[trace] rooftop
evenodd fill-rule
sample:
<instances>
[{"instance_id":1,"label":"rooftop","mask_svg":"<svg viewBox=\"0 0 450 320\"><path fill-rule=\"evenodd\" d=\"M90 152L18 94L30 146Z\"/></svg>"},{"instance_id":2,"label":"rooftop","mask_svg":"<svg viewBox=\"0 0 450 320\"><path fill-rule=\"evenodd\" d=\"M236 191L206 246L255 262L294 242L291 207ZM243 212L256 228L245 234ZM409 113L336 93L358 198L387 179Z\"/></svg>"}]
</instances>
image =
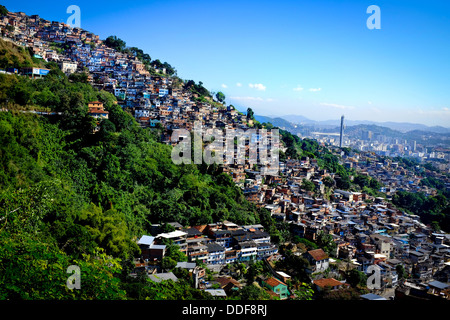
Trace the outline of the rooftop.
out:
<instances>
[{"instance_id":1,"label":"rooftop","mask_svg":"<svg viewBox=\"0 0 450 320\"><path fill-rule=\"evenodd\" d=\"M149 279L155 282L160 283L161 281L170 280L176 281L179 279L171 272L167 272L169 273L163 273L153 274L149 275Z\"/></svg>"},{"instance_id":2,"label":"rooftop","mask_svg":"<svg viewBox=\"0 0 450 320\"><path fill-rule=\"evenodd\" d=\"M274 287L275 287L281 284L282 285L286 286L286 284L285 284L279 280L273 277L271 277L266 280L263 281L269 285L269 286Z\"/></svg>"},{"instance_id":3,"label":"rooftop","mask_svg":"<svg viewBox=\"0 0 450 320\"><path fill-rule=\"evenodd\" d=\"M155 237L150 236L146 235L144 235L139 239L138 244L138 245L140 244L145 245L149 245L149 246L153 244Z\"/></svg>"},{"instance_id":4,"label":"rooftop","mask_svg":"<svg viewBox=\"0 0 450 320\"><path fill-rule=\"evenodd\" d=\"M205 292L207 292L213 296L220 297L225 297L227 296L224 290L222 289L205 289Z\"/></svg>"},{"instance_id":5,"label":"rooftop","mask_svg":"<svg viewBox=\"0 0 450 320\"><path fill-rule=\"evenodd\" d=\"M322 279L314 280L313 283L322 288L327 287L332 287L339 286L343 285L343 283L333 278L325 278L327 279Z\"/></svg>"},{"instance_id":6,"label":"rooftop","mask_svg":"<svg viewBox=\"0 0 450 320\"><path fill-rule=\"evenodd\" d=\"M438 281L432 281L428 283L429 286L440 289L440 290L444 290L450 288L450 284L445 283Z\"/></svg>"},{"instance_id":7,"label":"rooftop","mask_svg":"<svg viewBox=\"0 0 450 320\"><path fill-rule=\"evenodd\" d=\"M368 300L387 300L387 299L383 297L376 294L371 293L367 293L369 294L361 295L362 300L363 299Z\"/></svg>"},{"instance_id":8,"label":"rooftop","mask_svg":"<svg viewBox=\"0 0 450 320\"><path fill-rule=\"evenodd\" d=\"M162 233L157 235L157 237L170 238L174 238L181 237L187 235L187 233L182 231L181 231L178 230L167 233Z\"/></svg>"},{"instance_id":9,"label":"rooftop","mask_svg":"<svg viewBox=\"0 0 450 320\"><path fill-rule=\"evenodd\" d=\"M313 259L317 261L323 260L328 258L328 255L321 249L317 249L309 251L308 250L308 254L310 254Z\"/></svg>"}]
</instances>

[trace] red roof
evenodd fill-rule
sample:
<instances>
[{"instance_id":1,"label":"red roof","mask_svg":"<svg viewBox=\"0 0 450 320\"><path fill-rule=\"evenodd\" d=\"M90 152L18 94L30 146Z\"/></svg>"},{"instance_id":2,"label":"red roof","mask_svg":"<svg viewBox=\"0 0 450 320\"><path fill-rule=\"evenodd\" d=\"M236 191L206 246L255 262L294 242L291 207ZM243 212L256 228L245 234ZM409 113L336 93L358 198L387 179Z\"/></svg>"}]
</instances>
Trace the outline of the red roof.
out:
<instances>
[{"instance_id":1,"label":"red roof","mask_svg":"<svg viewBox=\"0 0 450 320\"><path fill-rule=\"evenodd\" d=\"M321 249L316 249L314 250L308 251L308 252L314 260L318 261L323 260L328 258L328 255Z\"/></svg>"},{"instance_id":2,"label":"red roof","mask_svg":"<svg viewBox=\"0 0 450 320\"><path fill-rule=\"evenodd\" d=\"M215 280L220 283L221 287L223 288L230 284L230 283L235 286L239 287L241 286L239 282L232 278L220 277Z\"/></svg>"},{"instance_id":3,"label":"red roof","mask_svg":"<svg viewBox=\"0 0 450 320\"><path fill-rule=\"evenodd\" d=\"M279 280L273 277L266 279L265 281L269 286L274 287L275 287L281 284L285 286L287 285L285 284Z\"/></svg>"},{"instance_id":4,"label":"red roof","mask_svg":"<svg viewBox=\"0 0 450 320\"><path fill-rule=\"evenodd\" d=\"M340 286L344 284L343 283L333 278L328 278L326 279L322 279L314 280L313 283L322 288L329 286L330 287Z\"/></svg>"}]
</instances>

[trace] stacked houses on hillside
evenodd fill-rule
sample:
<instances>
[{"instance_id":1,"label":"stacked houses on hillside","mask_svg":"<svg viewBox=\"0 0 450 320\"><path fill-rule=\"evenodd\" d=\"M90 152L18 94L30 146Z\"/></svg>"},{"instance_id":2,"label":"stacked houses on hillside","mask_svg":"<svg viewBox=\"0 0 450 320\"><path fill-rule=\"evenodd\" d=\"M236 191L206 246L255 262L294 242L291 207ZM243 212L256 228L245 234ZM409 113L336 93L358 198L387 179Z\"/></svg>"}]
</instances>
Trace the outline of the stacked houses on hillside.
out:
<instances>
[{"instance_id":1,"label":"stacked houses on hillside","mask_svg":"<svg viewBox=\"0 0 450 320\"><path fill-rule=\"evenodd\" d=\"M241 151L225 150L222 168L242 190L245 197L257 206L267 209L273 218L287 224L292 235L315 242L322 232L331 235L336 245L334 257L363 272L368 272L375 265L381 273L383 288L397 288L399 298L429 291L441 296L448 295L448 284L450 277L450 235L442 232L434 232L431 227L423 224L418 217L404 213L382 198L373 197L363 192L355 192L326 187L324 183L325 178L338 179L335 174L319 167L316 160L305 157L298 160L288 159L279 162L279 170L269 173L247 161L236 161L252 149L250 142L246 142ZM114 50L104 45L97 35L80 28L73 28L63 23L43 19L36 15L28 16L19 11L0 18L0 32L3 39L32 49L35 58L56 62L66 74L85 72L92 86L112 93L117 99L120 106L131 113L142 127L161 127L163 141L172 145L170 133L175 129L192 130L197 120L204 129L221 129L232 135L237 130L245 130L251 126L244 115L231 106L200 100L176 78L157 72L140 61L136 56ZM203 262L210 266L220 266L256 260L272 260L279 255L278 248L261 225L239 226L231 222L224 221L202 226L177 226L175 231L143 235L138 241L142 253L137 266L150 268L154 273L153 262L161 261L166 252L165 240L172 240L188 258L190 263ZM391 196L396 190L425 191L431 196L434 190L420 185L420 177L415 176L394 162L381 162L374 156L368 153L343 155L343 164L363 174L378 178L385 186L385 193ZM321 249L305 252L305 257L310 261L312 274L325 272L334 260ZM279 297L284 299L290 294L279 278L265 281L262 285L280 291ZM110 116L99 102L92 102L88 112L99 121ZM335 290L344 287L335 278L314 282L319 289L330 282ZM269 133L267 142L272 148L285 150ZM186 264L198 279L202 271ZM305 187L305 180L314 183L314 191ZM224 287L235 286L234 282L222 280ZM38 76L45 76L45 70L37 70ZM409 278L398 273L404 269ZM31 70L19 70L23 74ZM173 279L173 275L168 274L167 278Z\"/></svg>"}]
</instances>

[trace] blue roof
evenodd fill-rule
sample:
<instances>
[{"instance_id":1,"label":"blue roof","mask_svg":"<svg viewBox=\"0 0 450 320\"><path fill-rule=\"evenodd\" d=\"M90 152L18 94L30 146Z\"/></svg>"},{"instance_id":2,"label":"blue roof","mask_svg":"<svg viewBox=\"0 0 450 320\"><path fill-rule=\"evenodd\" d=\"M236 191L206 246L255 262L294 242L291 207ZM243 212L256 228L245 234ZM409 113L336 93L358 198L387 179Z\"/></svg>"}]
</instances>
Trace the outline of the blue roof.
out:
<instances>
[{"instance_id":1,"label":"blue roof","mask_svg":"<svg viewBox=\"0 0 450 320\"><path fill-rule=\"evenodd\" d=\"M387 300L387 299L383 297L372 293L367 293L369 294L361 295L361 298L368 300Z\"/></svg>"},{"instance_id":2,"label":"blue roof","mask_svg":"<svg viewBox=\"0 0 450 320\"><path fill-rule=\"evenodd\" d=\"M438 281L432 281L428 283L428 285L442 290L449 288L450 286L449 284Z\"/></svg>"},{"instance_id":3,"label":"blue roof","mask_svg":"<svg viewBox=\"0 0 450 320\"><path fill-rule=\"evenodd\" d=\"M144 235L139 239L138 244L148 245L152 245L154 241L155 238L151 236Z\"/></svg>"}]
</instances>

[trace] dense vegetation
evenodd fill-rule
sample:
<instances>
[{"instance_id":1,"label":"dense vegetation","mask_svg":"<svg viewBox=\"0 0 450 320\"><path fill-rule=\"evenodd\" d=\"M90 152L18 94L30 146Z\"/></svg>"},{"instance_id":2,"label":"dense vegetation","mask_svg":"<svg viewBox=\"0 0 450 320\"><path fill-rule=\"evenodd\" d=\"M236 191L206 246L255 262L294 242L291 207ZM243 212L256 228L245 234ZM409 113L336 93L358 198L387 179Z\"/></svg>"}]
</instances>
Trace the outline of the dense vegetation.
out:
<instances>
[{"instance_id":1,"label":"dense vegetation","mask_svg":"<svg viewBox=\"0 0 450 320\"><path fill-rule=\"evenodd\" d=\"M410 171L414 171L418 175L424 177L420 182L420 186L425 186L436 190L436 195L432 196L428 196L422 192L397 191L392 200L394 204L408 212L420 216L422 222L426 224L431 224L435 230L443 230L449 233L450 229L450 189L448 189L443 180L427 175L427 170L433 171L437 170L429 163L420 166L416 159L397 157L393 159Z\"/></svg>"},{"instance_id":2,"label":"dense vegetation","mask_svg":"<svg viewBox=\"0 0 450 320\"><path fill-rule=\"evenodd\" d=\"M32 50L28 50L22 47L15 46L15 45L8 41L0 40L0 69L13 68L17 69L30 67L35 66L43 66L43 62L39 59L34 57Z\"/></svg>"},{"instance_id":3,"label":"dense vegetation","mask_svg":"<svg viewBox=\"0 0 450 320\"><path fill-rule=\"evenodd\" d=\"M221 172L216 166L174 165L171 159L171 147L158 142L159 134L139 127L132 116L123 111L110 93L96 90L84 82L71 81L53 65L48 65L53 69L46 78L36 80L14 75L0 75L0 103L10 111L0 113L0 298L47 299L61 298L102 299L137 298L127 291L142 284L125 276L130 270L130 259L140 252L134 240L147 232L152 224L176 221L184 225L202 224L228 219L240 224L263 223L276 238L278 232L268 212L246 201L240 189L236 187L229 175ZM169 298L184 290L184 283L151 285L147 296L151 298ZM96 122L88 114L87 103L96 100L103 101L110 118L99 123L100 131L92 135ZM66 268L72 264L80 266L83 279L83 290L69 290L66 286ZM24 111L24 110L47 109L61 114L44 117ZM180 286L180 291L173 290L173 286ZM193 291L192 296L202 295Z\"/></svg>"},{"instance_id":4,"label":"dense vegetation","mask_svg":"<svg viewBox=\"0 0 450 320\"><path fill-rule=\"evenodd\" d=\"M446 233L450 231L450 206L448 198L441 193L439 193L435 196L427 196L421 192L414 193L405 191L397 191L392 200L394 204L410 213L418 215L423 223L432 225L435 230L439 230L443 229Z\"/></svg>"}]
</instances>

